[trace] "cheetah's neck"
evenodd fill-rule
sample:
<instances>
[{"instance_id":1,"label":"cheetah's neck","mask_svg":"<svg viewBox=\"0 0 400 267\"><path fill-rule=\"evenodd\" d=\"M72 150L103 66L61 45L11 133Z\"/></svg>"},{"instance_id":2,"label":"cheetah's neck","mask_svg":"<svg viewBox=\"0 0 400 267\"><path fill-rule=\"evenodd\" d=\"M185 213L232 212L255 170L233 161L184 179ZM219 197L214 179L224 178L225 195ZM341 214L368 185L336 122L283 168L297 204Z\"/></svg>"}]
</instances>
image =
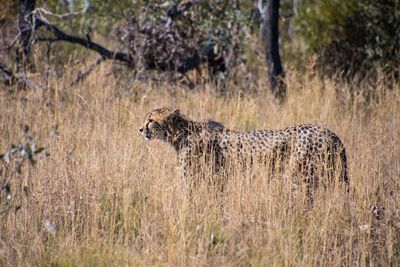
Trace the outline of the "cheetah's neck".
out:
<instances>
[{"instance_id":1,"label":"cheetah's neck","mask_svg":"<svg viewBox=\"0 0 400 267\"><path fill-rule=\"evenodd\" d=\"M188 137L193 136L199 135L200 132L206 128L205 123L200 122L196 122L185 118L179 117L173 124L169 124L167 128L168 135L167 139L170 144L174 147L177 153L184 147L188 146Z\"/></svg>"}]
</instances>

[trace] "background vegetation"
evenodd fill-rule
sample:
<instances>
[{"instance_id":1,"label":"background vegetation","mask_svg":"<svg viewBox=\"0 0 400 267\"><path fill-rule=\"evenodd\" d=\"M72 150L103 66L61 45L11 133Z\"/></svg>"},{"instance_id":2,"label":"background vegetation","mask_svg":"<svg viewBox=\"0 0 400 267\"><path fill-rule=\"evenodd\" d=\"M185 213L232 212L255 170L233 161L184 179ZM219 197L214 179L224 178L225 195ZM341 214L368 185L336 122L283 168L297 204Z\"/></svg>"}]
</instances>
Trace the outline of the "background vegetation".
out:
<instances>
[{"instance_id":1,"label":"background vegetation","mask_svg":"<svg viewBox=\"0 0 400 267\"><path fill-rule=\"evenodd\" d=\"M239 1L240 13L230 7L226 16L207 20L200 5L189 18L205 19L195 24L200 36L221 42L222 55L234 45L236 51L222 92L203 70L189 72L178 79L169 78L177 73L151 71L147 79L140 79L137 71L115 61L106 61L96 66L84 80L69 86L79 72L86 69L97 56L95 52L62 42L48 43L36 43L32 50L32 68L16 73L17 77L25 77L38 85L35 89L1 80L0 89L0 244L0 266L134 266L165 265L169 266L218 265L292 266L371 265L395 266L400 264L400 153L400 85L398 81L398 36L391 35L398 22L398 1L330 1L299 1L295 9L291 2L281 1L281 43L283 63L286 70L286 101L276 104L266 84L264 59L258 33L258 20L253 1ZM223 122L228 128L249 130L287 127L294 124L311 123L325 126L336 132L344 142L348 154L351 192L346 196L340 188L319 188L311 208L301 189L294 190L290 178L285 176L267 177L262 169L256 169L253 177L239 172L231 176L223 194L204 181L189 198L187 181L180 179L175 170L176 161L173 149L161 142L146 143L138 131L146 112L161 106L177 106L185 114L196 119L210 118ZM56 13L79 11L84 12L70 18L58 19L50 16L49 20L67 32L83 36L87 35L111 49L128 51L123 34L129 22L123 16L151 8L161 13L163 1L134 1L138 9L132 9L132 1L122 1L118 4L103 1L70 1L72 7L60 1L37 1L36 5ZM0 12L1 47L8 47L17 32L15 26L18 10L18 4L5 1L5 12ZM0 62L9 65L16 72L14 48L1 50ZM363 46L355 46L350 35L351 29L363 29ZM350 54L363 61L340 61L346 48L354 49ZM240 35L234 36L227 26L231 19L234 25L242 25ZM9 189L3 187L8 178L11 182ZM152 79L157 76L165 75L166 79ZM344 67L332 72L333 66ZM220 3L212 1L215 10ZM377 23L367 24L374 17ZM12 159L6 155L14 150Z\"/></svg>"},{"instance_id":2,"label":"background vegetation","mask_svg":"<svg viewBox=\"0 0 400 267\"><path fill-rule=\"evenodd\" d=\"M323 1L314 1L313 5L308 6L299 10L299 15L296 20L300 32L308 46L309 52L320 54L320 64L323 71L331 76L339 74L342 79L353 79L355 75L370 76L376 75L375 67L379 67L387 74L395 74L398 79L400 58L400 38L397 32L400 26L400 1L396 0L384 1Z\"/></svg>"}]
</instances>

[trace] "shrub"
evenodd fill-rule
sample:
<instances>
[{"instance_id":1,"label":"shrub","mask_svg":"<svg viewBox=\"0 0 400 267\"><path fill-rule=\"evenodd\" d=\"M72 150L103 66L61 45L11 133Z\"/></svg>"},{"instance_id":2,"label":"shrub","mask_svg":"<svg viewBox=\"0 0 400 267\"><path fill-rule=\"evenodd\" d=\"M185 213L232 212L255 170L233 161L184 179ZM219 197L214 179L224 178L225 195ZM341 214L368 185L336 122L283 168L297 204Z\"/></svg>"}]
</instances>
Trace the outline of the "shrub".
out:
<instances>
[{"instance_id":1,"label":"shrub","mask_svg":"<svg viewBox=\"0 0 400 267\"><path fill-rule=\"evenodd\" d=\"M398 32L400 25L400 0L364 0L360 1L354 0L321 0L314 3L307 3L300 8L298 17L296 21L300 34L307 46L309 53L315 53L319 55L319 64L327 75L331 76L340 73L342 77L351 78L358 74L364 75L371 73L371 69L377 66L381 67L385 74L394 74L397 70L400 54L400 36Z\"/></svg>"}]
</instances>

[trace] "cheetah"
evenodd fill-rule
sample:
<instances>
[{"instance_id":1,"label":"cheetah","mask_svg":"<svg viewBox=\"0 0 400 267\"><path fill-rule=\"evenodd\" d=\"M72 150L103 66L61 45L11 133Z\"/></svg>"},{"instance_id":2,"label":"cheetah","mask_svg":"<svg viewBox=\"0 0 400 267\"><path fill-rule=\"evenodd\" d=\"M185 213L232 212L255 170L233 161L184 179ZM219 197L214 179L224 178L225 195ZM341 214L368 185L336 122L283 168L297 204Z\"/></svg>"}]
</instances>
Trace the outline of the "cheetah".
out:
<instances>
[{"instance_id":1,"label":"cheetah","mask_svg":"<svg viewBox=\"0 0 400 267\"><path fill-rule=\"evenodd\" d=\"M159 108L148 113L144 123L139 130L144 136L147 141L159 139L173 146L176 152L181 175L188 177L201 173L201 166L207 165L213 173L217 173L226 166L229 161L235 159L244 164L251 165L257 162L262 162L267 165L273 170L292 163L296 171L304 175L310 183L317 169L323 166L330 172L330 177L336 177L335 173L339 171L338 176L340 181L348 185L347 159L344 145L337 135L328 129L318 126L307 124L289 127L278 130L239 131L227 129L223 124L212 120L197 122L182 114L178 109L166 108ZM340 172L337 166L340 162Z\"/></svg>"}]
</instances>

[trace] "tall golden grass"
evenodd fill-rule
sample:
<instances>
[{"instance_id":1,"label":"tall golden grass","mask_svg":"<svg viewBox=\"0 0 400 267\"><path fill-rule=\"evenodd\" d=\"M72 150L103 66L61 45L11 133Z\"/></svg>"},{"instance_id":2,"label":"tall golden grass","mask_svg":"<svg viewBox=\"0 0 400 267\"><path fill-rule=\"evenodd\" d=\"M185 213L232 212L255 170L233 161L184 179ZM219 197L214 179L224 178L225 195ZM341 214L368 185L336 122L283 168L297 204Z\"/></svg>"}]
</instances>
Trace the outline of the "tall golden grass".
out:
<instances>
[{"instance_id":1,"label":"tall golden grass","mask_svg":"<svg viewBox=\"0 0 400 267\"><path fill-rule=\"evenodd\" d=\"M379 83L373 87L374 97L367 102L361 93L348 97L349 88L309 75L288 74L288 100L282 105L276 105L262 83L254 80L259 92L248 94L245 89L229 85L227 94L220 96L208 85L189 91L178 86L146 84L134 84L129 88L122 88L112 76L106 75L107 65L103 65L83 83L67 90L62 89L67 80L53 81L52 90L8 92L0 91L0 151L5 151L11 143L16 143L22 134L21 124L29 124L38 144L47 147L50 157L41 156L34 168L27 166L19 178L30 191L19 199L22 208L0 215L0 266L193 266L203 265L218 266L337 266L400 265L400 89L397 83L391 91ZM187 181L180 179L175 170L176 163L175 152L167 144L155 141L148 145L137 130L146 112L161 106L178 106L183 113L197 119L213 118L234 129L257 129L280 128L296 124L311 123L325 126L336 132L344 142L348 153L351 193L347 196L337 189L319 191L311 208L304 198L293 193L292 185L284 179L270 179L261 169L250 181L239 173L229 178L225 192L217 193L205 183L197 187L191 198L187 192ZM375 216L379 205L380 216ZM355 88L361 92L368 88Z\"/></svg>"}]
</instances>

